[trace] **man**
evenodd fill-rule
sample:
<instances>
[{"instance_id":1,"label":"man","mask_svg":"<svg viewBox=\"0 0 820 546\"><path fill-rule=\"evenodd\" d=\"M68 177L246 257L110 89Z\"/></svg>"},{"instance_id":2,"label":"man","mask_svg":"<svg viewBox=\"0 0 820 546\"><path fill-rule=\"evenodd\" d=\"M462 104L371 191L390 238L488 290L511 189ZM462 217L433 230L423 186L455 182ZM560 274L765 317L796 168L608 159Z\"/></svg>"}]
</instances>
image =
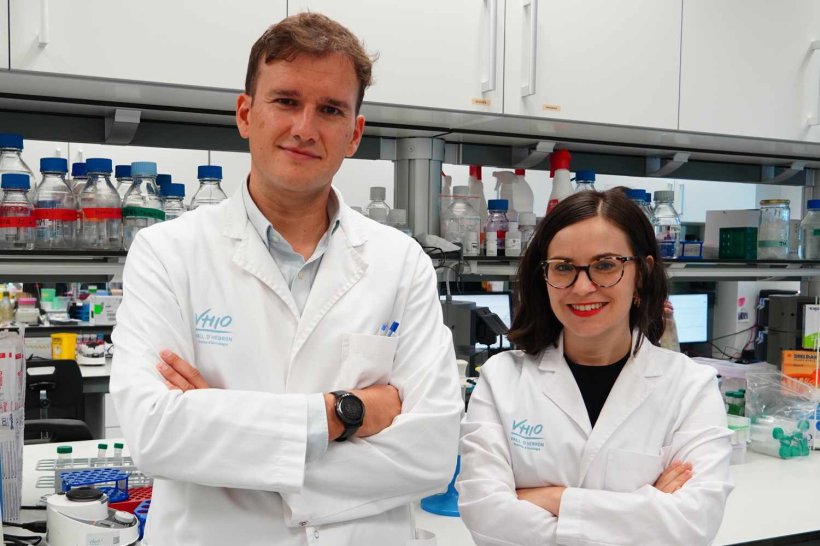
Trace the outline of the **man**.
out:
<instances>
[{"instance_id":1,"label":"man","mask_svg":"<svg viewBox=\"0 0 820 546\"><path fill-rule=\"evenodd\" d=\"M124 298L117 319L111 393L136 466L156 478L145 543L151 546L253 544L406 545L414 536L411 501L446 488L455 464L461 406L450 333L442 323L432 262L412 239L353 212L330 185L344 157L354 154L362 136L365 119L357 113L370 78L371 61L350 31L320 14L299 14L271 27L251 49L245 93L238 98L236 118L241 135L250 141L251 173L240 191L217 207L203 207L176 220L140 232L129 252L124 274ZM396 335L378 335L384 325L391 326Z\"/></svg>"}]
</instances>

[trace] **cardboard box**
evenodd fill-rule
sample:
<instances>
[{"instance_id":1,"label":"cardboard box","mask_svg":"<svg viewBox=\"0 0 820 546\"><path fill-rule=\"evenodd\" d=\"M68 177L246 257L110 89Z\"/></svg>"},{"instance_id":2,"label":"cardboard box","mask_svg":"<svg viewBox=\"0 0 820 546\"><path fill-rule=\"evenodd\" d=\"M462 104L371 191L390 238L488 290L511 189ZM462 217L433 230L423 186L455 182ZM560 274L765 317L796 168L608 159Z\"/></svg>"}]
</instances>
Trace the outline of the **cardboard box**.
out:
<instances>
[{"instance_id":1,"label":"cardboard box","mask_svg":"<svg viewBox=\"0 0 820 546\"><path fill-rule=\"evenodd\" d=\"M818 353L814 351L800 350L784 350L781 370L783 374L796 380L816 388L820 387L820 365L818 365Z\"/></svg>"},{"instance_id":2,"label":"cardboard box","mask_svg":"<svg viewBox=\"0 0 820 546\"><path fill-rule=\"evenodd\" d=\"M122 301L122 296L99 296L95 295L91 303L95 309L95 313L94 320L96 325L116 325L116 313Z\"/></svg>"}]
</instances>

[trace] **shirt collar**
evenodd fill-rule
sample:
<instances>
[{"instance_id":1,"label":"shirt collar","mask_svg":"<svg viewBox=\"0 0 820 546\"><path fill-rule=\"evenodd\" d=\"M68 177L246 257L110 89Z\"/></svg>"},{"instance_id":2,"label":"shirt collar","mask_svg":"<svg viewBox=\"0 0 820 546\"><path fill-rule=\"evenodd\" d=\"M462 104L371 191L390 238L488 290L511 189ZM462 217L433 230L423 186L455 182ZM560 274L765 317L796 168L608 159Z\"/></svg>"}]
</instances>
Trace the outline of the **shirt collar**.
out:
<instances>
[{"instance_id":1,"label":"shirt collar","mask_svg":"<svg viewBox=\"0 0 820 546\"><path fill-rule=\"evenodd\" d=\"M249 176L241 188L242 198L247 214L249 220L257 233L268 248L270 249L270 234L274 234L279 235L270 222L259 209L253 200L248 189ZM327 207L327 215L330 220L328 230L326 234L334 234L339 227L341 222L340 213L340 203L335 191L331 191L329 195Z\"/></svg>"}]
</instances>

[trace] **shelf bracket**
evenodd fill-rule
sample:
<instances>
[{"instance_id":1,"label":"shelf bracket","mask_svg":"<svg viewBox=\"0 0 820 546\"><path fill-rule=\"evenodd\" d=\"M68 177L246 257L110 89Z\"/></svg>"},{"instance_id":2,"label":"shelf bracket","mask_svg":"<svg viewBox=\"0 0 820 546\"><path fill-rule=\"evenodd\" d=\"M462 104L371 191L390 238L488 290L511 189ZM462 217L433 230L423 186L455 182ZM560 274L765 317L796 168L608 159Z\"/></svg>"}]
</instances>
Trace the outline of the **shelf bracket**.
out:
<instances>
[{"instance_id":1,"label":"shelf bracket","mask_svg":"<svg viewBox=\"0 0 820 546\"><path fill-rule=\"evenodd\" d=\"M141 115L141 110L117 108L112 115L106 116L105 121L105 142L108 144L117 144L122 145L131 143L139 126Z\"/></svg>"},{"instance_id":2,"label":"shelf bracket","mask_svg":"<svg viewBox=\"0 0 820 546\"><path fill-rule=\"evenodd\" d=\"M688 152L676 152L672 159L666 159L656 156L651 156L646 158L646 177L665 177L677 170L686 163L687 163L691 154Z\"/></svg>"},{"instance_id":3,"label":"shelf bracket","mask_svg":"<svg viewBox=\"0 0 820 546\"><path fill-rule=\"evenodd\" d=\"M780 184L788 180L804 170L806 163L805 161L795 161L781 173L775 176L775 167L770 165L765 165L761 167L761 182L767 184Z\"/></svg>"},{"instance_id":4,"label":"shelf bracket","mask_svg":"<svg viewBox=\"0 0 820 546\"><path fill-rule=\"evenodd\" d=\"M520 169L525 169L533 167L544 161L553 151L557 142L547 141L538 142L534 148L527 146L516 146L512 148L512 160L513 168Z\"/></svg>"}]
</instances>

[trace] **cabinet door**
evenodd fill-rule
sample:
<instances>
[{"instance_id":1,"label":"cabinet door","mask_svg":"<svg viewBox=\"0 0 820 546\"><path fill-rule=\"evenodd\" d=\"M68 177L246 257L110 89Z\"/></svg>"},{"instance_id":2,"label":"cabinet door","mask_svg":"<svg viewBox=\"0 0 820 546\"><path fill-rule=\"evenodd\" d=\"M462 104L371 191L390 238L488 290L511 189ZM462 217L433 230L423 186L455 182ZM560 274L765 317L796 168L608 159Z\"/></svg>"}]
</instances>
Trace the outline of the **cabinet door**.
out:
<instances>
[{"instance_id":1,"label":"cabinet door","mask_svg":"<svg viewBox=\"0 0 820 546\"><path fill-rule=\"evenodd\" d=\"M9 31L8 20L8 0L0 0L0 69L9 69L9 50L6 44L8 44Z\"/></svg>"},{"instance_id":2,"label":"cabinet door","mask_svg":"<svg viewBox=\"0 0 820 546\"><path fill-rule=\"evenodd\" d=\"M286 12L286 0L243 0L240 6L217 0L145 0L122 2L106 0L52 0L45 2L26 0L10 0L11 69L127 80L231 89L244 89L244 78L251 46L268 26L282 19Z\"/></svg>"},{"instance_id":3,"label":"cabinet door","mask_svg":"<svg viewBox=\"0 0 820 546\"><path fill-rule=\"evenodd\" d=\"M504 21L504 0L417 0L413 2L390 0L358 0L354 2L340 2L336 0L291 0L288 5L289 15L308 10L325 14L346 26L363 41L369 53L378 52L379 58L374 67L374 85L366 92L365 101L372 103L384 103L448 109L500 113L502 108Z\"/></svg>"},{"instance_id":4,"label":"cabinet door","mask_svg":"<svg viewBox=\"0 0 820 546\"><path fill-rule=\"evenodd\" d=\"M599 123L662 128L677 128L681 0L620 0L586 0L582 2L551 0L506 0L505 113Z\"/></svg>"},{"instance_id":5,"label":"cabinet door","mask_svg":"<svg viewBox=\"0 0 820 546\"><path fill-rule=\"evenodd\" d=\"M809 48L813 40L820 40L820 6L816 0L790 0L786 2L773 2L765 0L684 0L681 72L681 101L680 126L681 130L793 140L820 140L820 129L809 127L809 117L820 117L820 51L814 52Z\"/></svg>"}]
</instances>

